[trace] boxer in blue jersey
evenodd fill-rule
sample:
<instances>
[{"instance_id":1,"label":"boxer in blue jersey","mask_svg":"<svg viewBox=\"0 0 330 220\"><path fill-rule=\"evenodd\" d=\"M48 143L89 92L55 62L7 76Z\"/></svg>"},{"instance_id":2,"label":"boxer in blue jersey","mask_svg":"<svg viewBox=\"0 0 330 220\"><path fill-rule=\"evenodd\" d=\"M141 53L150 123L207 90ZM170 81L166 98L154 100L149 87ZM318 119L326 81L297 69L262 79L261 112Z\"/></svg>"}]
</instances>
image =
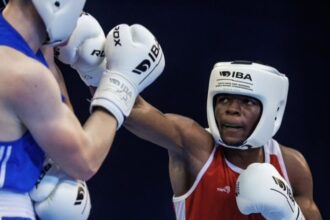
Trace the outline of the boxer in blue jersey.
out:
<instances>
[{"instance_id":1,"label":"boxer in blue jersey","mask_svg":"<svg viewBox=\"0 0 330 220\"><path fill-rule=\"evenodd\" d=\"M109 150L114 137L117 125L116 119L107 111L100 107L95 109L87 123L83 127L68 106L63 101L63 96L66 92L62 83L55 80L60 79L55 75L57 70L54 63L48 64L43 54L44 49L52 52L52 46L62 43L68 39L75 27L86 0L57 1L58 6L51 1L37 0L10 0L0 15L0 85L1 89L0 102L0 219L35 219L34 207L28 194L34 186L39 178L46 155L50 157L71 177L83 180L87 180L94 175L101 165ZM58 11L47 11L49 7L59 7ZM53 58L52 53L49 58Z\"/></svg>"},{"instance_id":2,"label":"boxer in blue jersey","mask_svg":"<svg viewBox=\"0 0 330 220\"><path fill-rule=\"evenodd\" d=\"M85 182L95 174L108 154L116 132L121 126L125 118L129 115L137 96L162 73L165 63L161 48L155 37L142 25L119 25L110 31L106 39L101 27L93 17L82 11L86 0L9 0L0 14L0 163L0 220L36 219L35 212L42 220L87 219L88 213L81 213L91 206L87 204ZM72 66L88 86L97 87L91 103L91 115L83 126L68 105L63 102L63 93L65 96L65 86L59 70L54 63L52 47L56 46L59 60ZM41 172L46 156L51 159L52 165ZM75 204L81 204L82 200L86 203L85 210L79 210ZM43 48L47 53L47 59L44 58ZM147 61L149 69L143 66Z\"/></svg>"}]
</instances>

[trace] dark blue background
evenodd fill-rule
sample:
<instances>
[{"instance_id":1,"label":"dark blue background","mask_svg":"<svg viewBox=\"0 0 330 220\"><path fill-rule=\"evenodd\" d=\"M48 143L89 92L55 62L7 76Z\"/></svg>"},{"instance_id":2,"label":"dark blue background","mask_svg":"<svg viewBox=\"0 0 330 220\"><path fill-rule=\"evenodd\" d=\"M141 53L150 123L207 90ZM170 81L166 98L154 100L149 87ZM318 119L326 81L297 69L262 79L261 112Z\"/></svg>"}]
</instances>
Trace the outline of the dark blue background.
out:
<instances>
[{"instance_id":1,"label":"dark blue background","mask_svg":"<svg viewBox=\"0 0 330 220\"><path fill-rule=\"evenodd\" d=\"M330 164L327 155L328 150L330 89L329 80L329 35L327 30L330 23L328 7L322 1L282 0L227 0L124 0L118 1L88 0L85 9L98 19L106 32L119 23L141 23L153 32L162 46L166 59L166 67L162 76L142 93L146 99L164 112L175 112L192 118L207 127L206 112L206 99L209 74L215 62L243 59L263 62L275 67L289 77L290 85L287 107L281 128L275 138L282 144L296 148L303 153L309 163L314 179L314 195L324 219L330 219L329 205L326 199L330 194L327 180L328 168ZM116 220L174 220L174 215L171 201L172 193L169 181L167 151L159 147L139 139L122 128L118 133L110 153L98 174L88 182L92 200L91 220L111 219ZM86 98L90 98L88 90L70 68L61 64L74 107L79 118L83 123L89 115Z\"/></svg>"},{"instance_id":2,"label":"dark blue background","mask_svg":"<svg viewBox=\"0 0 330 220\"><path fill-rule=\"evenodd\" d=\"M89 0L85 9L98 19L106 32L119 23L141 23L151 30L161 43L166 59L166 67L163 75L142 94L146 99L164 112L173 112L191 117L202 125L207 127L206 112L206 100L209 74L215 62L239 59L259 61L274 66L289 77L290 87L287 107L281 128L275 137L282 144L296 148L303 153L310 165L314 179L315 199L325 219L330 219L329 206L326 199L330 194L327 179L327 169L330 164L326 153L328 148L330 90L329 86L329 40L328 29L330 24L329 13L324 4L318 1L284 0L242 0L232 1L210 0L129 0L113 1ZM172 194L169 181L167 151L159 147L140 140L122 128L118 133L109 156L100 171L89 183L93 205L91 219L140 220L173 220L174 216L171 200ZM73 72L65 75L78 117L84 121L88 115L88 104L84 99L89 96L88 91Z\"/></svg>"}]
</instances>

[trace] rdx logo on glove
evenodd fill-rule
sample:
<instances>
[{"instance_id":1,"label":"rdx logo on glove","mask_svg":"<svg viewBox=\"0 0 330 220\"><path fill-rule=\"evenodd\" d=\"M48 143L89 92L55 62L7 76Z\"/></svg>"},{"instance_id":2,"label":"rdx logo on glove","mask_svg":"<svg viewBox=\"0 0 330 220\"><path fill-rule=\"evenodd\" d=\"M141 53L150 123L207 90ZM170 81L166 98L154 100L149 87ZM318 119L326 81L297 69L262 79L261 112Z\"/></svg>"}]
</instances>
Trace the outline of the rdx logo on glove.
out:
<instances>
[{"instance_id":1,"label":"rdx logo on glove","mask_svg":"<svg viewBox=\"0 0 330 220\"><path fill-rule=\"evenodd\" d=\"M98 57L105 57L105 53L104 50L102 50L94 49L91 54L93 56L94 55Z\"/></svg>"},{"instance_id":2,"label":"rdx logo on glove","mask_svg":"<svg viewBox=\"0 0 330 220\"><path fill-rule=\"evenodd\" d=\"M120 42L120 33L119 31L120 27L118 26L114 28L113 37L115 45L116 46L122 46Z\"/></svg>"},{"instance_id":3,"label":"rdx logo on glove","mask_svg":"<svg viewBox=\"0 0 330 220\"><path fill-rule=\"evenodd\" d=\"M158 42L156 40L156 44L153 45L148 54L148 55L151 59L151 61L149 59L145 59L133 70L131 71L138 74L142 74L142 73L147 71L150 67L152 63L150 61L155 62L157 58L159 55L160 50L160 46Z\"/></svg>"},{"instance_id":4,"label":"rdx logo on glove","mask_svg":"<svg viewBox=\"0 0 330 220\"><path fill-rule=\"evenodd\" d=\"M52 164L50 163L46 163L48 164L44 165L43 170L42 170L40 175L35 185L35 186L37 189L39 185L42 180L47 173L50 169L52 166Z\"/></svg>"}]
</instances>

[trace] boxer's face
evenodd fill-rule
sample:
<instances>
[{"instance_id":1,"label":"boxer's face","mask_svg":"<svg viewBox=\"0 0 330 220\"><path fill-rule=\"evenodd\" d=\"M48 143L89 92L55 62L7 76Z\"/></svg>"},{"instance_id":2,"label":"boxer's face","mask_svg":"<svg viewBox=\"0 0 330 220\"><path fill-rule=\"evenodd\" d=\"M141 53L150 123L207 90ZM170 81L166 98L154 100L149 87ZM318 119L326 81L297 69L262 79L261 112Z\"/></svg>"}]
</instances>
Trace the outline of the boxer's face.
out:
<instances>
[{"instance_id":1,"label":"boxer's face","mask_svg":"<svg viewBox=\"0 0 330 220\"><path fill-rule=\"evenodd\" d=\"M233 95L219 95L216 97L215 110L215 115L218 126L222 139L226 144L231 145L238 145L245 141L253 131L257 124L260 118L261 114L261 103L257 100L253 98L245 96Z\"/></svg>"}]
</instances>

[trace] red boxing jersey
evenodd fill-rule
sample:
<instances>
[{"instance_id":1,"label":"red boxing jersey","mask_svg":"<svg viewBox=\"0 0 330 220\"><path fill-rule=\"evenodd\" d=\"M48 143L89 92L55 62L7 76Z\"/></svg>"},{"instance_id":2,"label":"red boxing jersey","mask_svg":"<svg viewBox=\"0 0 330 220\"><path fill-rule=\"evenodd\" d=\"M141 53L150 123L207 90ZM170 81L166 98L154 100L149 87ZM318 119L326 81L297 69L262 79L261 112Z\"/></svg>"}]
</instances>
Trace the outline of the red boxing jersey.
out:
<instances>
[{"instance_id":1,"label":"red boxing jersey","mask_svg":"<svg viewBox=\"0 0 330 220\"><path fill-rule=\"evenodd\" d=\"M216 146L205 164L198 174L194 183L190 190L182 196L176 197L174 195L173 199L177 220L265 220L260 214L245 215L241 214L236 204L235 191L236 181L242 169L231 163L225 158L221 147ZM264 145L265 162L273 165L286 180L289 183L288 177L280 147L276 141L272 139ZM254 191L259 189L250 189Z\"/></svg>"}]
</instances>

